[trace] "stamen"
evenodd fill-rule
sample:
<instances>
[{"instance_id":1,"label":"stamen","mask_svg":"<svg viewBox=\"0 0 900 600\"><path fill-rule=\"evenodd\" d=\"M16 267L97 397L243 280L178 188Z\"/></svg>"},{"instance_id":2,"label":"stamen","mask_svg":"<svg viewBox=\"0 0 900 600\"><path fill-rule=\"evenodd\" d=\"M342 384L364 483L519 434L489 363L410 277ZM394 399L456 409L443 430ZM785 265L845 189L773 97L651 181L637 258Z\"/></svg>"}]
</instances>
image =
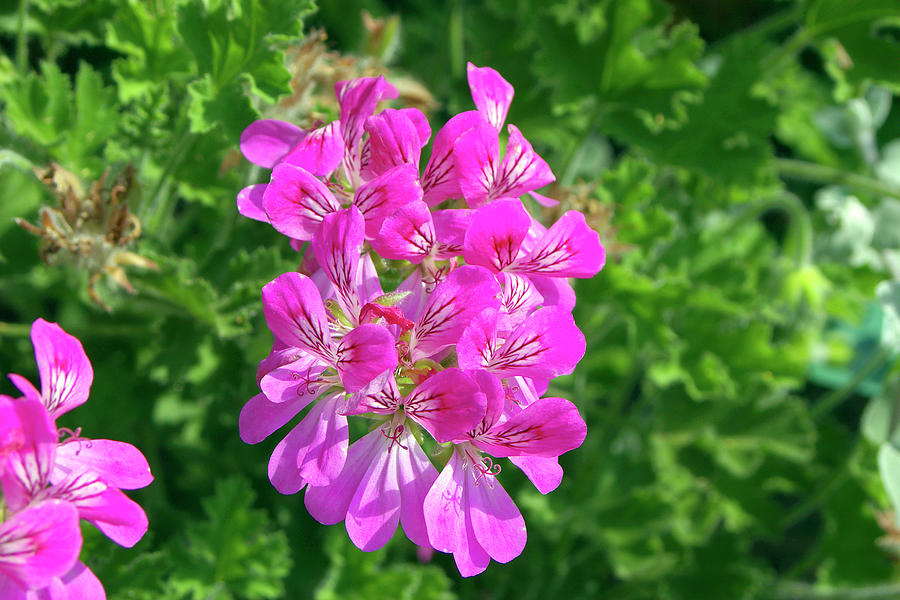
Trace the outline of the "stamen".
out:
<instances>
[{"instance_id":1,"label":"stamen","mask_svg":"<svg viewBox=\"0 0 900 600\"><path fill-rule=\"evenodd\" d=\"M399 440L404 431L404 425L400 424L395 427L392 432L390 425L381 429L382 435L391 440L388 450L388 454L395 443L406 451L408 447L403 445Z\"/></svg>"},{"instance_id":2,"label":"stamen","mask_svg":"<svg viewBox=\"0 0 900 600\"><path fill-rule=\"evenodd\" d=\"M498 464L494 464L490 456L484 456L480 462L473 462L473 466L477 472L475 479L475 485L477 486L482 478L486 480L491 490L494 487L492 479L488 479L488 476L495 478L501 471L501 466Z\"/></svg>"},{"instance_id":3,"label":"stamen","mask_svg":"<svg viewBox=\"0 0 900 600\"><path fill-rule=\"evenodd\" d=\"M57 430L60 445L63 445L74 442L84 443L88 448L92 448L92 439L81 437L82 428L78 427L74 431L64 427ZM78 455L81 451L80 445L75 454Z\"/></svg>"},{"instance_id":4,"label":"stamen","mask_svg":"<svg viewBox=\"0 0 900 600\"><path fill-rule=\"evenodd\" d=\"M312 365L307 368L305 375L301 375L298 371L291 371L291 378L296 381L300 381L302 383L298 386L296 394L301 397L304 393L304 386L306 394L313 394L316 390L315 386L325 383L322 378L318 377L313 378L311 374Z\"/></svg>"}]
</instances>

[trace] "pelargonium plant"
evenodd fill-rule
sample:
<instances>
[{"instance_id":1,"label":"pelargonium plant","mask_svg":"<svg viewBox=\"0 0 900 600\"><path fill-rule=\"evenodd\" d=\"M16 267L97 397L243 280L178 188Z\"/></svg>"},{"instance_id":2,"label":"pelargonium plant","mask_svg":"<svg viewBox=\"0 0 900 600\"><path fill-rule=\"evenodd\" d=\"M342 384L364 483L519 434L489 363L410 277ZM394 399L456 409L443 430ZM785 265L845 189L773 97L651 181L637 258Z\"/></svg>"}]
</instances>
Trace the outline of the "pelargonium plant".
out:
<instances>
[{"instance_id":1,"label":"pelargonium plant","mask_svg":"<svg viewBox=\"0 0 900 600\"><path fill-rule=\"evenodd\" d=\"M79 559L82 543L79 520L89 521L113 541L125 547L133 547L147 531L148 521L143 509L123 493L122 489L137 489L149 485L153 479L148 463L140 451L129 443L82 437L80 429L58 428L54 422L57 418L87 401L93 378L93 370L80 342L57 325L38 318L32 325L31 334L41 382L40 391L21 375L10 374L10 378L24 396L16 399L0 394L0 483L3 487L0 502L0 596L3 600L74 599L105 599L103 585Z\"/></svg>"},{"instance_id":2,"label":"pelargonium plant","mask_svg":"<svg viewBox=\"0 0 900 600\"><path fill-rule=\"evenodd\" d=\"M304 416L276 446L268 465L269 480L284 495L305 490L305 506L324 525L343 521L353 543L366 552L383 547L400 526L414 544L453 554L462 576L484 572L491 559L506 563L521 554L527 538L523 516L498 480L504 457L523 471L542 494L557 488L563 476L557 457L582 445L587 428L575 405L564 398L544 397L551 379L572 372L585 351L585 340L571 316L576 296L567 278L591 278L602 268L606 255L598 237L578 211L567 211L548 229L529 214L521 198L528 193L541 205L556 204L535 191L556 179L516 126L509 124L504 153L499 142L514 90L494 69L468 64L468 79L476 109L455 115L436 133L425 168L419 155L432 136L427 117L415 108L378 108L381 102L396 97L396 90L381 76L337 83L340 119L306 131L284 121L260 120L248 126L241 137L241 151L253 164L272 169L269 183L248 186L238 194L237 208L244 216L269 223L300 250L307 241L300 270L279 276L262 288L263 312L275 339L271 353L258 365L257 380L261 392L247 402L240 415L240 435L246 443L259 443L308 408ZM348 418L368 418L369 432L351 443ZM384 291L378 276L388 272L406 275L396 289Z\"/></svg>"}]
</instances>

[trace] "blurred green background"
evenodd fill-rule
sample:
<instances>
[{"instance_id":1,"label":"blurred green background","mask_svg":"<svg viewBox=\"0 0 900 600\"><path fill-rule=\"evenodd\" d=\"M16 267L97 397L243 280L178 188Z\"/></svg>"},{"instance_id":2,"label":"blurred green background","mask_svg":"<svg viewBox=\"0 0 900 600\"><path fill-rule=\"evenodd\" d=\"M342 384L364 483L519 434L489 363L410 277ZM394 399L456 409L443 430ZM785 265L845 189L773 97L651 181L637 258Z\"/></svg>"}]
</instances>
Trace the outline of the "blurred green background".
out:
<instances>
[{"instance_id":1,"label":"blurred green background","mask_svg":"<svg viewBox=\"0 0 900 600\"><path fill-rule=\"evenodd\" d=\"M157 481L132 495L150 515L150 533L133 550L120 549L86 525L83 559L101 578L111 599L468 599L607 598L611 599L900 598L896 565L900 544L900 438L896 435L900 333L900 84L900 4L895 0L614 0L360 1L256 0L19 0L0 7L0 369L38 380L27 330L37 316L57 322L82 340L96 373L90 402L61 420L86 435L131 441L146 453ZM260 116L310 123L335 117L334 80L384 73L401 91L400 103L426 109L435 131L451 114L472 108L465 77L465 61L496 68L517 90L509 116L553 168L559 181L546 192L563 204L540 215L549 224L562 209L582 209L607 246L608 264L595 279L577 283L576 318L589 343L578 371L555 382L551 393L573 399L590 425L584 446L560 459L567 473L559 489L543 497L510 465L502 478L528 522L529 542L520 558L463 581L447 554L422 564L402 534L375 554L356 551L341 526L323 527L307 515L300 496L282 497L268 484L265 465L278 437L247 447L237 436L238 410L255 393L254 370L271 345L258 296L262 285L301 260L274 229L238 216L233 199L238 189L266 178L236 152L241 129ZM16 217L39 226L40 207L59 207L59 199L32 171L57 163L56 191L89 215L68 232L58 216L42 240L15 224ZM126 222L109 224L110 187L130 163L134 170ZM65 248L94 239L78 258ZM110 168L105 187L89 188Z\"/></svg>"}]
</instances>

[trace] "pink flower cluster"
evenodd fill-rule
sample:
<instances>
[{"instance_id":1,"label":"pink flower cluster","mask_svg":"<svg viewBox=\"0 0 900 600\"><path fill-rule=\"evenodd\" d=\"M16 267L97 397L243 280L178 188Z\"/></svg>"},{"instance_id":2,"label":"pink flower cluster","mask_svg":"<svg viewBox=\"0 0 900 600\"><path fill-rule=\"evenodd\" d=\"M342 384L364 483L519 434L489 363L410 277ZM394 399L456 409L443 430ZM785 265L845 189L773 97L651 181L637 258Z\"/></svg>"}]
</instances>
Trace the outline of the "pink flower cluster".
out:
<instances>
[{"instance_id":1,"label":"pink flower cluster","mask_svg":"<svg viewBox=\"0 0 900 600\"><path fill-rule=\"evenodd\" d=\"M399 525L414 544L453 554L462 576L480 574L492 559L506 563L521 553L527 537L523 516L499 482L500 458L509 458L544 494L559 486L563 474L557 457L583 443L587 428L576 407L567 399L543 396L552 378L572 372L585 351L585 340L571 316L576 297L566 278L590 278L602 268L606 256L598 235L587 226L583 214L569 210L549 230L530 216L519 197L531 193L542 205L556 202L533 192L556 178L516 127L510 124L504 154L500 151L500 136L514 90L495 70L468 65L468 79L476 109L453 116L435 135L428 163L421 169L420 153L432 135L428 120L418 109L378 109L379 102L396 97L396 91L382 76L337 83L341 119L306 132L283 121L263 120L249 125L241 137L241 151L253 164L272 169L270 182L242 189L236 202L242 215L268 223L291 239L296 249L308 241L302 271L280 275L261 290L266 321L275 338L272 353L259 364L257 379L261 392L246 403L239 418L242 440L258 444L309 406L308 412L276 447L269 463L269 478L279 492L290 495L306 487L305 504L311 515L324 524L344 522L352 542L364 551L385 546ZM409 273L395 291L383 291L375 264ZM367 417L370 432L350 444L348 416Z\"/></svg>"},{"instance_id":2,"label":"pink flower cluster","mask_svg":"<svg viewBox=\"0 0 900 600\"><path fill-rule=\"evenodd\" d=\"M57 325L38 318L32 326L31 335L41 382L40 392L26 378L12 374L8 376L25 396L17 399L0 394L0 483L3 489L0 504L0 597L4 600L98 600L106 597L103 587L91 571L78 560L82 543L79 521L84 518L115 542L129 548L143 537L149 525L144 511L120 490L146 487L153 479L147 461L138 449L128 443L82 437L79 429L56 428L55 419L87 401L93 378L93 370L80 342Z\"/></svg>"}]
</instances>

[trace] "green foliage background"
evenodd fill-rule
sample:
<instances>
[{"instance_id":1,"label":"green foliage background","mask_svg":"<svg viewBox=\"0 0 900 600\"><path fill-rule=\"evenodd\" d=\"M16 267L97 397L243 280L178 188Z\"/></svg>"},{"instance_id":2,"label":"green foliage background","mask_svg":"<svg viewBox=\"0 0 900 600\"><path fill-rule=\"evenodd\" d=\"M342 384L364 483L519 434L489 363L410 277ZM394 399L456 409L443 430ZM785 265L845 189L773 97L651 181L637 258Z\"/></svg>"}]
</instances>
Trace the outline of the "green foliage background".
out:
<instances>
[{"instance_id":1,"label":"green foliage background","mask_svg":"<svg viewBox=\"0 0 900 600\"><path fill-rule=\"evenodd\" d=\"M0 10L0 370L37 378L27 328L39 316L58 323L82 340L96 372L91 401L61 420L89 436L128 440L145 451L157 479L152 486L131 495L147 509L151 531L134 550L120 549L87 526L84 559L99 575L112 599L371 599L530 598L691 599L892 597L900 595L896 565L900 535L893 507L900 507L900 439L895 430L900 382L900 110L893 101L900 88L900 5L894 0L794 0L701 2L649 0L326 1L296 0L21 0ZM609 263L596 279L579 282L576 317L590 345L582 365L552 390L577 402L590 427L585 445L561 459L567 474L560 489L543 497L511 466L502 479L526 515L530 541L521 557L467 581L459 578L450 557L438 554L426 565L402 536L375 554L356 551L340 526L322 527L307 515L300 496L282 497L269 486L265 466L275 441L247 447L237 437L237 414L255 390L254 369L271 344L258 301L261 285L300 263L279 233L236 215L234 195L262 174L233 156L241 130L292 91L284 53L316 27L327 31L332 49L421 81L435 98L432 125L472 106L465 80L465 61L497 68L517 89L510 116L555 170L564 207L586 210L609 248ZM88 182L132 163L138 187L130 202L145 230L135 250L159 264L159 272L129 270L137 296L101 284L110 314L89 301L84 271L41 263L37 241L13 223L15 216L35 222L40 207L54 202L29 169L55 161ZM378 36L364 28L361 10L390 19Z\"/></svg>"}]
</instances>

